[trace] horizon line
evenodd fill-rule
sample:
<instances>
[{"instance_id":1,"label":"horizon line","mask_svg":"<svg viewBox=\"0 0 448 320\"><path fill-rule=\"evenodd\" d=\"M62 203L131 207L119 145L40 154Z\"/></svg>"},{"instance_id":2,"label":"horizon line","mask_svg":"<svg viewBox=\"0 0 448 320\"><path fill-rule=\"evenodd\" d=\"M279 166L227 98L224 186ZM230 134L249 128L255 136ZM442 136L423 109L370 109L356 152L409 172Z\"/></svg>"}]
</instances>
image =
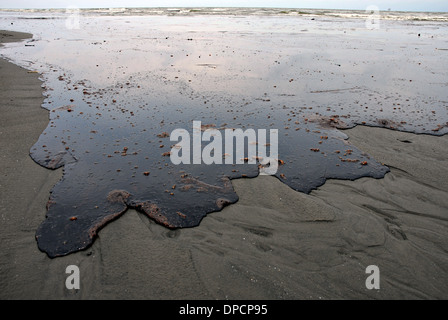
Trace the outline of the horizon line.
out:
<instances>
[{"instance_id":1,"label":"horizon line","mask_svg":"<svg viewBox=\"0 0 448 320\"><path fill-rule=\"evenodd\" d=\"M43 10L76 8L89 10L90 9L176 9L187 8L192 9L209 8L213 8L220 9L218 8L233 9L287 9L294 10L298 9L307 10L337 10L360 11L366 11L367 8L362 9L346 8L321 8L299 7L280 7L258 6L242 6L238 7L232 6L175 6L177 7L169 6L110 6L88 7L67 6L65 7L7 7L9 8L0 7L0 10L18 10L16 9L29 10L41 9ZM421 12L442 13L448 13L448 11L430 10L425 10L423 11L407 9L409 10L394 10L390 8L386 9L380 9L380 11L385 12L412 12L417 13Z\"/></svg>"}]
</instances>

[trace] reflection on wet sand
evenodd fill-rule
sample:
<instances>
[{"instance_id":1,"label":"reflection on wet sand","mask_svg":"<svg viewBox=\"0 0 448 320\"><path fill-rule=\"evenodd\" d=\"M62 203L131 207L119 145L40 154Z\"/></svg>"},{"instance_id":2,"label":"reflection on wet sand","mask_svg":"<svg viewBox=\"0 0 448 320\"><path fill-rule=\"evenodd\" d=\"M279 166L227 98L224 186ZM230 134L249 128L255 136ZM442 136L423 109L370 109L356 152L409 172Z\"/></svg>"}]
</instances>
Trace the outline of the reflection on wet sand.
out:
<instances>
[{"instance_id":1,"label":"reflection on wet sand","mask_svg":"<svg viewBox=\"0 0 448 320\"><path fill-rule=\"evenodd\" d=\"M37 37L33 47L10 46L4 54L16 54L16 58L34 61L27 67L42 72L46 97L44 105L50 112L50 123L31 150L32 159L49 169L64 168L64 178L53 188L48 205L47 218L36 232L39 248L52 257L69 254L91 245L99 229L132 207L168 228L196 227L204 216L238 200L229 179L256 177L259 173L258 164L213 165L197 164L174 165L169 158L173 143L168 134L179 127L190 131L193 120L221 129L229 128L278 130L278 153L281 164L274 176L295 190L307 193L331 179L383 178L389 169L349 143L341 129L361 124L415 132L441 135L447 132L445 80L447 71L437 68L445 52L434 48L444 36L436 30L436 38L416 38L412 49L404 46L414 34L402 34L408 27L392 21L390 27L366 33L362 21L342 20L338 29L325 34L325 22L295 17L169 17L92 17L78 30L64 30L55 38L48 25L62 23L58 20L33 20Z\"/></svg>"}]
</instances>

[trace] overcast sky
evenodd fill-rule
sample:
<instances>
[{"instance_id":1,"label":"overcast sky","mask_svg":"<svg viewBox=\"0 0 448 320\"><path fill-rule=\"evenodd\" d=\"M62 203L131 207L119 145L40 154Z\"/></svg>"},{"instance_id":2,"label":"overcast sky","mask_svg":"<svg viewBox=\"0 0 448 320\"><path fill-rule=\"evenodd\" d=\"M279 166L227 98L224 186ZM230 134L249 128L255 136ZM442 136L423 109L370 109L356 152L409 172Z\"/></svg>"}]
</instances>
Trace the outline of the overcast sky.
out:
<instances>
[{"instance_id":1,"label":"overcast sky","mask_svg":"<svg viewBox=\"0 0 448 320\"><path fill-rule=\"evenodd\" d=\"M435 11L448 12L448 0L279 0L275 1L271 0L170 0L0 0L0 8L66 8L72 6L81 8L110 7L267 7L290 8L316 8L339 9L358 9L362 10L371 5L375 5L381 10L385 10L390 9L394 10L415 11Z\"/></svg>"}]
</instances>

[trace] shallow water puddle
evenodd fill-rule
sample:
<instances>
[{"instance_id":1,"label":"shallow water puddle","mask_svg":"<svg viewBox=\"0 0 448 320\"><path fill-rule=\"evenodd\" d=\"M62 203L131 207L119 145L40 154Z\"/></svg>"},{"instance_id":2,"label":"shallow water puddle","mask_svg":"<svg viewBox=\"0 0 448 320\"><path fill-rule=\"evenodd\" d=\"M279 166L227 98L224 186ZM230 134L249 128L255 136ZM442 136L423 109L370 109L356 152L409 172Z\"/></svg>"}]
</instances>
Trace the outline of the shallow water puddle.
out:
<instances>
[{"instance_id":1,"label":"shallow water puddle","mask_svg":"<svg viewBox=\"0 0 448 320\"><path fill-rule=\"evenodd\" d=\"M437 66L446 53L431 47L436 45L430 38L406 48L400 48L411 39L400 36L408 27L392 22L391 27L365 37L359 21L341 20L330 36L321 31L329 25L322 22L312 24L303 18L279 17L161 17L129 16L105 17L92 15L80 30L63 30L58 34L51 34L47 26L63 24L63 19L33 20L27 27L36 34L35 47L11 45L2 53L18 62L28 60L27 68L42 72L46 97L44 105L50 112L50 123L31 150L31 156L38 164L51 169L64 168L63 179L53 188L48 205L47 217L36 232L39 248L51 257L65 255L89 247L100 229L131 207L139 210L155 221L169 228L195 227L206 215L238 201L229 179L257 177L260 162L249 163L251 146L266 147L269 155L270 139L244 139L244 157L249 157L241 164L173 164L172 153L177 150L170 134L177 129L184 129L193 137L193 121L200 121L204 128L214 128L215 138L227 130L278 130L278 169L275 176L293 189L307 193L325 183L326 179L356 179L362 177L383 178L389 169L350 144L343 132L337 129L362 124L430 134L444 134L447 130L446 70ZM212 152L225 159L227 141L222 140ZM202 141L199 154L210 154L210 141ZM264 28L275 25L271 32Z\"/></svg>"}]
</instances>

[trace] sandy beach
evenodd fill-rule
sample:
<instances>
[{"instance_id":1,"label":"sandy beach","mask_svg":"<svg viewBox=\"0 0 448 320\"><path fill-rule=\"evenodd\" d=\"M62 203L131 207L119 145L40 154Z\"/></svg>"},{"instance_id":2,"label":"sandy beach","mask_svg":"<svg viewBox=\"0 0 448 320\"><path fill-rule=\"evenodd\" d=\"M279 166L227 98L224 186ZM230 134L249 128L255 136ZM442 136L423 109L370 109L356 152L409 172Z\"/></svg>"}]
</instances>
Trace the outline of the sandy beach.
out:
<instances>
[{"instance_id":1,"label":"sandy beach","mask_svg":"<svg viewBox=\"0 0 448 320\"><path fill-rule=\"evenodd\" d=\"M407 133L381 128L359 126L344 131L351 143L391 169L383 179L363 178L354 181L330 180L309 194L296 192L272 176L232 180L233 187L240 198L238 202L208 216L196 228L169 230L155 223L135 210L130 210L100 231L97 239L89 249L52 259L38 249L35 237L36 229L45 218L47 201L52 188L62 176L62 169L50 170L37 165L29 156L30 150L48 124L48 111L42 108L43 96L39 74L29 72L2 59L0 63L0 146L1 150L0 181L0 289L0 299L281 299L447 299L448 267L448 155L448 137ZM67 290L65 267L76 264L80 268L81 289ZM366 267L376 264L380 271L380 289L366 289ZM1 41L19 41L32 35L1 31Z\"/></svg>"}]
</instances>

